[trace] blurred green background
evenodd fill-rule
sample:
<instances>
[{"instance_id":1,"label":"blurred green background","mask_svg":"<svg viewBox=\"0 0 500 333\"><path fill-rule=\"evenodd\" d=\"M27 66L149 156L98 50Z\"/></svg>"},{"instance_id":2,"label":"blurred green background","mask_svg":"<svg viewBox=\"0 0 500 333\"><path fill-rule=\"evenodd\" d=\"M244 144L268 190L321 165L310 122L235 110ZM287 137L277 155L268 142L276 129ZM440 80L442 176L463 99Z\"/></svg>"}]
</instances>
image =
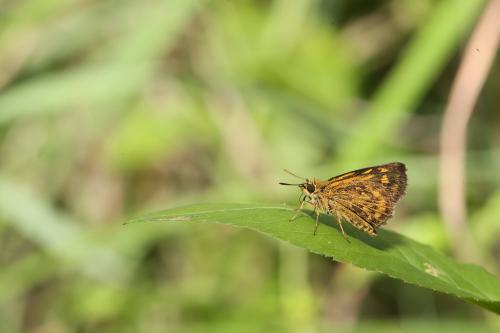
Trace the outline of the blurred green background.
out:
<instances>
[{"instance_id":1,"label":"blurred green background","mask_svg":"<svg viewBox=\"0 0 500 333\"><path fill-rule=\"evenodd\" d=\"M214 225L153 224L121 225L130 215L197 202L264 202L296 204L298 190L280 187L276 182L292 180L283 167L305 177L327 178L348 170L393 161L405 161L409 170L409 190L388 227L453 255L437 206L438 138L443 111L467 39L485 1L433 0L352 1L342 0L146 1L38 0L0 0L0 332L422 332L494 332L500 329L500 318L476 306L312 254L249 231ZM500 114L500 63L496 60L470 123L467 162L468 229L476 248L476 260L498 276L500 269Z\"/></svg>"}]
</instances>

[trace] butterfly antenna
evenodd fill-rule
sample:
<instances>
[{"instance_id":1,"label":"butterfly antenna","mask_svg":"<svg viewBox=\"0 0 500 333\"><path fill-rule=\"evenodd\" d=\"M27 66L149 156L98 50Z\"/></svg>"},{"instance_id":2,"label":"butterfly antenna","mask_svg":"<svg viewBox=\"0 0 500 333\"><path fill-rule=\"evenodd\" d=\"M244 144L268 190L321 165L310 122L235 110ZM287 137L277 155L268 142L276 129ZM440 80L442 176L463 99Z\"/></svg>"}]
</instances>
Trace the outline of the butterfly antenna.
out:
<instances>
[{"instance_id":1,"label":"butterfly antenna","mask_svg":"<svg viewBox=\"0 0 500 333\"><path fill-rule=\"evenodd\" d=\"M286 169L283 169L283 170L291 175L303 180L307 180L305 178L298 176L290 171Z\"/></svg>"},{"instance_id":2,"label":"butterfly antenna","mask_svg":"<svg viewBox=\"0 0 500 333\"><path fill-rule=\"evenodd\" d=\"M293 184L281 182L278 183L281 185L286 185L297 186L302 184Z\"/></svg>"}]
</instances>

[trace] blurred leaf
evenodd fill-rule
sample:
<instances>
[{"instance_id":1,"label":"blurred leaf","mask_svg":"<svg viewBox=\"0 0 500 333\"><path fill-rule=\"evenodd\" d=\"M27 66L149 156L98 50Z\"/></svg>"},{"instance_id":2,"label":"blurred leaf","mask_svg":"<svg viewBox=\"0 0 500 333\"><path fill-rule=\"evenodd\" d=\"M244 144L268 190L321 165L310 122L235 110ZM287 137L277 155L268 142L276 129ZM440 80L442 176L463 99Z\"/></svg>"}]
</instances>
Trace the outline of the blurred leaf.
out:
<instances>
[{"instance_id":1,"label":"blurred leaf","mask_svg":"<svg viewBox=\"0 0 500 333\"><path fill-rule=\"evenodd\" d=\"M498 223L498 216L500 216L500 191L497 191L492 194L482 208L471 217L471 224L474 235L481 247L488 249L494 247L500 233L500 226Z\"/></svg>"},{"instance_id":2,"label":"blurred leaf","mask_svg":"<svg viewBox=\"0 0 500 333\"><path fill-rule=\"evenodd\" d=\"M377 271L416 285L449 294L474 303L500 314L500 282L497 278L478 266L460 263L449 258L427 246L390 231L379 229L379 235L373 238L344 224L349 235L350 243L344 240L334 219L324 215L320 218L321 223L317 235L313 236L313 220L302 218L293 223L287 222L293 213L293 208L278 205L226 204L201 204L167 210L131 219L130 223L154 221L176 222L204 222L228 224L251 229L307 249L315 253L330 257L337 261L349 263L370 270Z\"/></svg>"},{"instance_id":3,"label":"blurred leaf","mask_svg":"<svg viewBox=\"0 0 500 333\"><path fill-rule=\"evenodd\" d=\"M448 240L443 223L438 214L434 212L429 212L427 213L423 212L404 221L399 230L402 234L411 235L412 239L428 244L437 249L444 251L449 248Z\"/></svg>"},{"instance_id":4,"label":"blurred leaf","mask_svg":"<svg viewBox=\"0 0 500 333\"><path fill-rule=\"evenodd\" d=\"M23 234L34 241L39 244L48 251L66 259L74 260L82 257L81 245L85 238L83 229L65 216L59 214L43 201L41 197L36 195L26 187L12 181L2 178L0 181L0 214L5 218L5 222L10 224Z\"/></svg>"},{"instance_id":5,"label":"blurred leaf","mask_svg":"<svg viewBox=\"0 0 500 333\"><path fill-rule=\"evenodd\" d=\"M411 110L417 104L446 64L458 43L464 36L479 13L484 0L465 1L457 0L446 0L438 3L427 22L421 29L406 49L400 61L375 95L371 106L352 133L359 133L359 136L348 136L342 145L340 154L348 167L352 163L372 158L380 153L381 143L388 143L404 121L408 118L408 114Z\"/></svg>"},{"instance_id":6,"label":"blurred leaf","mask_svg":"<svg viewBox=\"0 0 500 333\"><path fill-rule=\"evenodd\" d=\"M139 106L122 118L116 129L109 138L109 158L112 165L125 169L138 169L152 165L159 160L164 159L183 148L196 143L208 145L214 138L210 125L210 121L196 106L189 98L170 93L167 104L159 106L145 104Z\"/></svg>"},{"instance_id":7,"label":"blurred leaf","mask_svg":"<svg viewBox=\"0 0 500 333\"><path fill-rule=\"evenodd\" d=\"M0 180L0 215L4 218L4 222L35 243L44 251L72 267L81 266L87 275L102 279L111 278L115 281L125 274L124 259L115 249L109 246L110 242L109 237L106 244L99 243L94 239L91 231L78 224L70 217L56 210L47 202L45 198L35 193L28 187L14 181L2 178Z\"/></svg>"},{"instance_id":8,"label":"blurred leaf","mask_svg":"<svg viewBox=\"0 0 500 333\"><path fill-rule=\"evenodd\" d=\"M15 120L18 116L39 115L56 112L70 112L76 108L83 108L88 107L92 109L95 103L100 103L120 101L140 92L155 67L160 54L167 51L174 46L174 42L199 7L200 1L191 0L182 2L173 2L166 5L161 2L146 8L145 12L140 12L147 24L140 24L138 28L136 21L132 26L133 33L127 33L102 51L107 61L93 64L86 64L63 71L52 72L16 85L0 94L0 124Z\"/></svg>"},{"instance_id":9,"label":"blurred leaf","mask_svg":"<svg viewBox=\"0 0 500 333\"><path fill-rule=\"evenodd\" d=\"M2 265L0 272L0 303L4 302L10 298L17 296L22 293L26 292L30 285L34 285L45 279L54 275L60 268L55 261L50 258L50 257L40 253L35 253L18 260L15 262L11 262L7 265ZM43 262L43 265L39 264Z\"/></svg>"},{"instance_id":10,"label":"blurred leaf","mask_svg":"<svg viewBox=\"0 0 500 333\"><path fill-rule=\"evenodd\" d=\"M121 33L121 37L114 41L107 47L100 50L100 54L107 59L112 59L113 63L133 63L138 61L153 60L161 60L162 54L169 51L179 40L179 35L184 32L193 17L201 7L205 1L195 0L190 0L186 1L160 1L143 3L143 2L134 3L126 8L127 16L127 27Z\"/></svg>"},{"instance_id":11,"label":"blurred leaf","mask_svg":"<svg viewBox=\"0 0 500 333\"><path fill-rule=\"evenodd\" d=\"M449 333L468 333L472 332L479 333L492 333L497 332L497 329L479 321L468 320L463 318L438 320L426 318L425 320L409 319L411 318L396 322L378 320L374 321L372 320L364 322L354 329L339 330L340 332L351 333L395 333L399 332L412 333L432 332Z\"/></svg>"},{"instance_id":12,"label":"blurred leaf","mask_svg":"<svg viewBox=\"0 0 500 333\"><path fill-rule=\"evenodd\" d=\"M198 61L205 62L206 70L212 72L210 79L218 84L227 79L226 85L232 86L236 84L243 87L254 86L258 92L267 94L271 92L275 94L274 99L286 96L293 99L293 104L307 102L318 107L329 112L341 112L351 101L357 91L358 77L352 55L349 51L347 42L342 40L330 26L313 15L311 0L292 2L285 1L275 2L274 9L269 13L258 6L245 2L223 2L213 19L210 39L214 45L210 63L206 62L207 56L204 52Z\"/></svg>"},{"instance_id":13,"label":"blurred leaf","mask_svg":"<svg viewBox=\"0 0 500 333\"><path fill-rule=\"evenodd\" d=\"M129 96L140 88L150 71L150 66L146 64L113 66L107 64L95 66L85 66L50 75L48 74L19 85L7 90L0 95L0 124L7 123L21 116L38 116L58 112L72 112L75 107L89 106L95 103L118 100Z\"/></svg>"}]
</instances>

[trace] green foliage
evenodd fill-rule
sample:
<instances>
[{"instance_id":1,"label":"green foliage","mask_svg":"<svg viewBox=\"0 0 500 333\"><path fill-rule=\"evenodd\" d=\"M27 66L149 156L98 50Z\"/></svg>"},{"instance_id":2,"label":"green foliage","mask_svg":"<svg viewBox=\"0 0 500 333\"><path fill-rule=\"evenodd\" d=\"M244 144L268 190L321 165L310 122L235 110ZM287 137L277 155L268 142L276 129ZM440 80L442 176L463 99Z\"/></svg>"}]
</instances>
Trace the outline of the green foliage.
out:
<instances>
[{"instance_id":1,"label":"green foliage","mask_svg":"<svg viewBox=\"0 0 500 333\"><path fill-rule=\"evenodd\" d=\"M353 161L372 158L377 155L380 145L386 144L387 140L397 135L396 131L408 118L408 114L422 98L426 91L445 66L450 54L462 39L465 32L477 15L483 4L483 0L466 1L456 0L447 0L439 3L417 34L402 54L401 59L376 93L366 114L357 125L357 132L367 134L345 140L340 148L347 165L352 165Z\"/></svg>"},{"instance_id":2,"label":"green foliage","mask_svg":"<svg viewBox=\"0 0 500 333\"><path fill-rule=\"evenodd\" d=\"M315 237L312 232L313 223L306 223L305 218L292 223L287 221L293 214L293 209L285 206L238 204L203 204L172 209L132 219L129 223L146 222L195 222L228 224L251 229L304 248L312 252L326 256L342 262L349 263L370 270L380 272L401 280L455 296L500 313L500 282L497 278L478 266L460 263L453 260L427 246L391 231L379 230L379 235L374 238L347 226L350 237L349 243L344 239L335 222L331 217L321 216L322 224Z\"/></svg>"},{"instance_id":3,"label":"green foliage","mask_svg":"<svg viewBox=\"0 0 500 333\"><path fill-rule=\"evenodd\" d=\"M437 206L437 140L441 115L461 52L460 46L468 36L484 0L359 1L261 0L106 1L18 0L0 2L0 315L0 332L270 332L332 332L404 330L497 331L500 323L490 312L454 297L413 286L351 265L344 265L242 228L180 223L169 226L153 223L122 227L126 216L168 205L172 207L199 202L291 202L297 195L277 186L285 168L307 177L327 178L350 169L401 159L408 166L409 189L389 227L442 251L450 251L446 231ZM498 67L492 73L472 119L467 166L468 223L476 250L471 259L498 274L500 159L498 147ZM414 243L384 230L378 238L370 239L350 228L351 245L340 239L334 222L324 217L319 236L311 240L310 247L323 245L320 240L326 233L331 244L326 250L358 247L379 254L378 244L394 238L402 241L383 252L396 258L414 255L398 251L400 245ZM302 217L292 225L284 222L291 213L283 207L260 217L267 222L260 227L304 228L303 241L312 237L310 218ZM463 299L484 299L464 288ZM351 252L330 253L340 260ZM423 275L436 283L441 280Z\"/></svg>"}]
</instances>

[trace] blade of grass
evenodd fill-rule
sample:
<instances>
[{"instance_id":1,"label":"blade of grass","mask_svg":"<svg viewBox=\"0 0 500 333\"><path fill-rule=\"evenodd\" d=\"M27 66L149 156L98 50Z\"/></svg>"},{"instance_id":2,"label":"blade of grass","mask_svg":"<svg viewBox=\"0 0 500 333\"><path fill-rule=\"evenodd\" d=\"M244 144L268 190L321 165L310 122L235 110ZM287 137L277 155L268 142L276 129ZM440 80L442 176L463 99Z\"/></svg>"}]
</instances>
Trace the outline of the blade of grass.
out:
<instances>
[{"instance_id":1,"label":"blade of grass","mask_svg":"<svg viewBox=\"0 0 500 333\"><path fill-rule=\"evenodd\" d=\"M409 112L420 100L451 56L479 13L485 0L462 1L458 0L446 0L438 3L427 22L417 34L403 54L401 59L377 92L374 97L371 105L352 133L360 133L356 136L349 136L341 145L339 154L343 159L346 168L351 167L357 162L374 158L380 151L381 145L391 140L397 132L401 124L407 119Z\"/></svg>"}]
</instances>

